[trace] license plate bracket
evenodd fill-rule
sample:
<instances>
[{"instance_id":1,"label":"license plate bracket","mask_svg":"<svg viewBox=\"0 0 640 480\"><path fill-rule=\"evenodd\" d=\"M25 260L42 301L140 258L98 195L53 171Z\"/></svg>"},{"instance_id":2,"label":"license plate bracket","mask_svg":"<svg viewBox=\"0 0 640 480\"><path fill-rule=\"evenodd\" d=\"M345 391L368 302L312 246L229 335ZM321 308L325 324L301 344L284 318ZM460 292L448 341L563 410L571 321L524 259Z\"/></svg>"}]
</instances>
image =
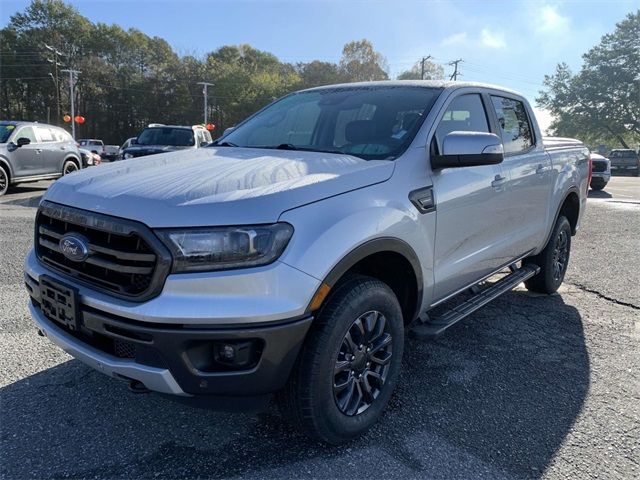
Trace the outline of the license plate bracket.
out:
<instances>
[{"instance_id":1,"label":"license plate bracket","mask_svg":"<svg viewBox=\"0 0 640 480\"><path fill-rule=\"evenodd\" d=\"M78 313L78 301L79 295L77 289L60 282L46 275L40 276L41 309L44 315L49 319L63 325L71 330L78 330L79 326Z\"/></svg>"}]
</instances>

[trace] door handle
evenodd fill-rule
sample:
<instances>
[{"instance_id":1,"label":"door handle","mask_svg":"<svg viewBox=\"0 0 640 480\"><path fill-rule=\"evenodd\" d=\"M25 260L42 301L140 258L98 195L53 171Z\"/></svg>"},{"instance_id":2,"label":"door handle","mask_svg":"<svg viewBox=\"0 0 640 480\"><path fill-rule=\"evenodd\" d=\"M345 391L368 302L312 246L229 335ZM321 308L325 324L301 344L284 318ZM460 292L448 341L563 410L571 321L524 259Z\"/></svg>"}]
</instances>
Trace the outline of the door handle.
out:
<instances>
[{"instance_id":1,"label":"door handle","mask_svg":"<svg viewBox=\"0 0 640 480\"><path fill-rule=\"evenodd\" d=\"M35 153L37 154L41 154L42 153L42 149L35 149Z\"/></svg>"},{"instance_id":2,"label":"door handle","mask_svg":"<svg viewBox=\"0 0 640 480\"><path fill-rule=\"evenodd\" d=\"M541 164L539 164L536 169L535 172L537 175L542 175L546 172L547 168Z\"/></svg>"},{"instance_id":3,"label":"door handle","mask_svg":"<svg viewBox=\"0 0 640 480\"><path fill-rule=\"evenodd\" d=\"M500 175L496 175L494 180L490 183L493 188L499 188L505 184L507 179L506 178L506 177Z\"/></svg>"}]
</instances>

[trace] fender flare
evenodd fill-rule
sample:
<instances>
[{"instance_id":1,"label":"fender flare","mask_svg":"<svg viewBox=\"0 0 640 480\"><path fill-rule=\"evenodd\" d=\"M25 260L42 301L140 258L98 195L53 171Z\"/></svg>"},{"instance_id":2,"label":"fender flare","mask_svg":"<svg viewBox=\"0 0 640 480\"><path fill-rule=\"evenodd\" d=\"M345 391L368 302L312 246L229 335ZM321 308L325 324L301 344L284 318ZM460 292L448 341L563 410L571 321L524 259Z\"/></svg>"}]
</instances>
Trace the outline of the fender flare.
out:
<instances>
[{"instance_id":1,"label":"fender flare","mask_svg":"<svg viewBox=\"0 0 640 480\"><path fill-rule=\"evenodd\" d=\"M416 304L414 307L414 317L419 314L424 292L424 285L421 264L418 256L410 245L406 242L400 239L393 237L380 237L365 242L356 247L341 258L325 277L318 290L327 285L331 290L338 281L345 273L360 261L373 254L387 252L391 252L399 254L405 258L410 264L416 279ZM306 309L310 312L311 302ZM317 291L313 298L319 293Z\"/></svg>"},{"instance_id":2,"label":"fender flare","mask_svg":"<svg viewBox=\"0 0 640 480\"><path fill-rule=\"evenodd\" d=\"M555 225L557 221L561 211L567 199L571 193L575 193L580 201L580 192L577 186L572 186L566 192L556 210L556 212L545 239L542 249L546 247L549 241ZM580 209L580 202L577 207ZM572 232L573 235L576 232Z\"/></svg>"}]
</instances>

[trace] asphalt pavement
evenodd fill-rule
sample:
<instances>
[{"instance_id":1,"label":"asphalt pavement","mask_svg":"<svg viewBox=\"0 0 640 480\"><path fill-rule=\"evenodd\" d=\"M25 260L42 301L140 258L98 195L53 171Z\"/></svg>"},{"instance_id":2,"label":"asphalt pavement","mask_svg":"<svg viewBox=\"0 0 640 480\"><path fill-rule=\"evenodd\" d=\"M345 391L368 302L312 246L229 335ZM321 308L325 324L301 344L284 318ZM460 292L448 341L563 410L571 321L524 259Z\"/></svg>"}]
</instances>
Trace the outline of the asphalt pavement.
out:
<instances>
[{"instance_id":1,"label":"asphalt pavement","mask_svg":"<svg viewBox=\"0 0 640 480\"><path fill-rule=\"evenodd\" d=\"M220 413L184 406L158 396L131 394L123 383L89 369L37 335L27 310L27 295L23 285L22 261L31 244L35 208L48 183L24 186L0 200L0 478L314 478L622 478L640 478L640 178L614 177L603 192L591 192L581 231L573 240L572 255L566 280L559 294L550 296L532 295L520 287L475 313L435 342L407 341L402 377L387 413L368 435L345 446L331 447L309 441L290 428L275 409L256 415Z\"/></svg>"}]
</instances>

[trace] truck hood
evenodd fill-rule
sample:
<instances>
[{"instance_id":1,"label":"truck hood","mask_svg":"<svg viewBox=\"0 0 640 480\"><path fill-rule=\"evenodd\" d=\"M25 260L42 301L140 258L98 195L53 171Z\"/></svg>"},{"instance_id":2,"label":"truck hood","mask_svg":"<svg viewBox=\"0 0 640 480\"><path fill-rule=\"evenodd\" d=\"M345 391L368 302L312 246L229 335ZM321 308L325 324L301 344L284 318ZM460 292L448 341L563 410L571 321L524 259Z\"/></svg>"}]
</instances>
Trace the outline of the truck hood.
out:
<instances>
[{"instance_id":1,"label":"truck hood","mask_svg":"<svg viewBox=\"0 0 640 480\"><path fill-rule=\"evenodd\" d=\"M255 224L276 222L284 211L352 190L386 181L393 174L394 162L381 160L367 161L353 156L313 152L220 147L181 151L121 161L74 173L58 180L46 192L44 199L54 202L92 211L140 221L153 228L172 227Z\"/></svg>"}]
</instances>

